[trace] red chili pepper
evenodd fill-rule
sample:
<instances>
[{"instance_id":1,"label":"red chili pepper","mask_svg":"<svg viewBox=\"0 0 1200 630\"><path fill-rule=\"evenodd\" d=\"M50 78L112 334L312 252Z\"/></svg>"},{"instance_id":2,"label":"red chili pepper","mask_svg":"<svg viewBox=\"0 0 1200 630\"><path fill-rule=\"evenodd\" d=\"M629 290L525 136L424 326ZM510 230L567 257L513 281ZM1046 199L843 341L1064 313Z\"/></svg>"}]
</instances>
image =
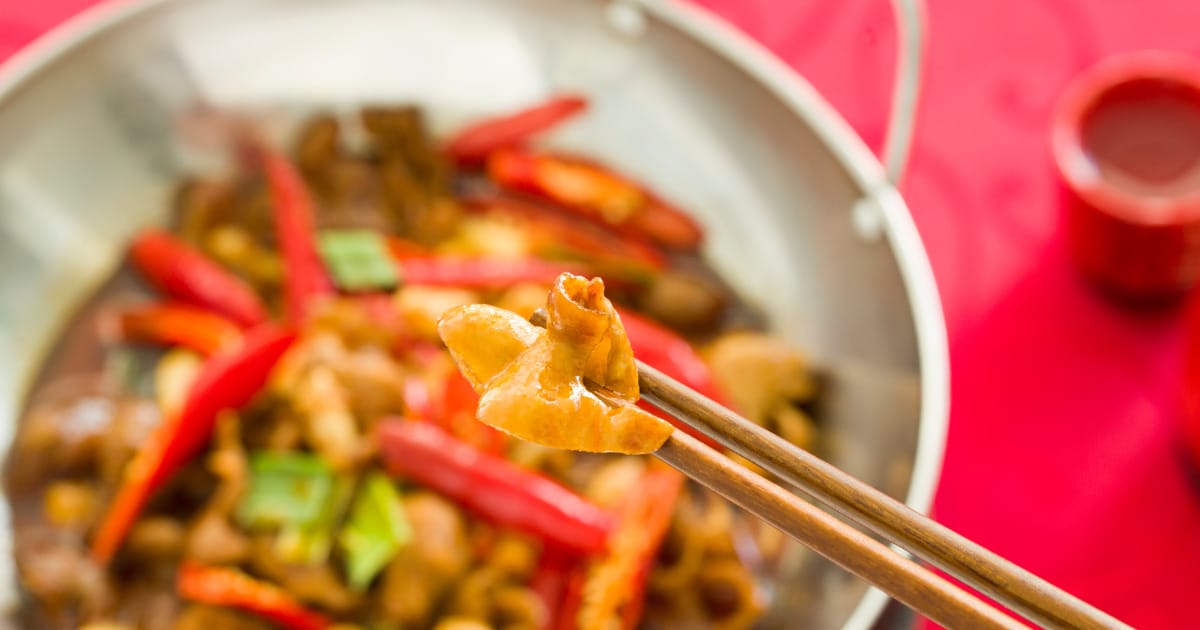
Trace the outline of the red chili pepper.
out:
<instances>
[{"instance_id":1,"label":"red chili pepper","mask_svg":"<svg viewBox=\"0 0 1200 630\"><path fill-rule=\"evenodd\" d=\"M249 285L198 251L166 232L154 228L142 232L133 241L130 251L133 262L149 281L175 299L224 314L243 326L252 326L267 321L268 314L259 297Z\"/></svg>"},{"instance_id":2,"label":"red chili pepper","mask_svg":"<svg viewBox=\"0 0 1200 630\"><path fill-rule=\"evenodd\" d=\"M564 487L545 477L522 469L504 459L468 445L430 423L395 421L383 421L377 429L381 456L386 469L393 474L408 477L455 501L480 516L497 524L513 528L573 552L591 554L603 551L614 524L612 516Z\"/></svg>"},{"instance_id":3,"label":"red chili pepper","mask_svg":"<svg viewBox=\"0 0 1200 630\"><path fill-rule=\"evenodd\" d=\"M285 265L285 283L284 287L285 313L290 323L297 324L304 321L314 300L334 294L334 288L319 256L315 240L314 221L315 205L303 179L295 167L285 156L265 148L258 152L271 192L276 234Z\"/></svg>"},{"instance_id":4,"label":"red chili pepper","mask_svg":"<svg viewBox=\"0 0 1200 630\"><path fill-rule=\"evenodd\" d=\"M402 396L406 415L412 419L429 421L434 419L438 415L428 384L421 376L410 376L405 379L402 390Z\"/></svg>"},{"instance_id":5,"label":"red chili pepper","mask_svg":"<svg viewBox=\"0 0 1200 630\"><path fill-rule=\"evenodd\" d=\"M272 368L295 339L294 333L282 331L270 325L265 325L248 333L240 347L214 356L205 363L191 388L182 408L177 416L164 418L144 446L127 466L121 486L93 538L92 555L98 563L104 564L111 560L141 510L154 493L180 468L203 448L210 437L218 416L224 410L241 408L251 401L265 385Z\"/></svg>"},{"instance_id":6,"label":"red chili pepper","mask_svg":"<svg viewBox=\"0 0 1200 630\"><path fill-rule=\"evenodd\" d=\"M418 258L429 257L434 255L433 251L423 245L401 237L393 236L386 236L385 241L391 256L396 260L403 260L411 258Z\"/></svg>"},{"instance_id":7,"label":"red chili pepper","mask_svg":"<svg viewBox=\"0 0 1200 630\"><path fill-rule=\"evenodd\" d=\"M530 232L543 236L542 249L550 251L572 250L590 259L616 263L625 262L645 266L650 272L662 269L667 262L663 253L637 235L619 232L606 225L562 214L554 208L509 197L493 196L472 196L460 200L469 211L500 216L519 222Z\"/></svg>"},{"instance_id":8,"label":"red chili pepper","mask_svg":"<svg viewBox=\"0 0 1200 630\"><path fill-rule=\"evenodd\" d=\"M166 303L134 307L117 313L115 319L117 332L122 340L135 343L146 343L185 347L208 356L237 345L242 340L242 332L238 325L226 318L210 311L179 304Z\"/></svg>"},{"instance_id":9,"label":"red chili pepper","mask_svg":"<svg viewBox=\"0 0 1200 630\"><path fill-rule=\"evenodd\" d=\"M621 619L623 628L631 630L637 627L644 607L645 587L659 548L668 530L676 502L683 484L684 476L673 469L660 468L646 471L615 508L620 523L610 539L610 553L591 562L588 568L588 582L583 587L584 598L580 610L574 614L592 624L604 624L613 619Z\"/></svg>"},{"instance_id":10,"label":"red chili pepper","mask_svg":"<svg viewBox=\"0 0 1200 630\"><path fill-rule=\"evenodd\" d=\"M636 358L661 371L667 375L720 404L727 406L726 398L717 386L710 369L689 342L669 329L627 309L618 308L618 312ZM700 440L714 449L722 449L713 439L644 401L638 401L639 407L669 422L677 428Z\"/></svg>"},{"instance_id":11,"label":"red chili pepper","mask_svg":"<svg viewBox=\"0 0 1200 630\"><path fill-rule=\"evenodd\" d=\"M492 289L503 288L523 282L534 282L551 285L562 272L583 273L583 267L571 263L530 258L515 259L494 257L449 257L432 256L406 258L396 262L403 282L411 285L449 286Z\"/></svg>"},{"instance_id":12,"label":"red chili pepper","mask_svg":"<svg viewBox=\"0 0 1200 630\"><path fill-rule=\"evenodd\" d=\"M547 547L542 550L537 565L529 583L530 589L539 596L545 606L546 612L545 623L541 626L545 630L555 630L562 625L559 620L576 563L574 558L559 549L552 547Z\"/></svg>"},{"instance_id":13,"label":"red chili pepper","mask_svg":"<svg viewBox=\"0 0 1200 630\"><path fill-rule=\"evenodd\" d=\"M566 576L566 583L561 601L558 605L555 617L551 621L551 630L579 630L579 614L583 604L584 590L588 582L587 564L576 562L568 570Z\"/></svg>"},{"instance_id":14,"label":"red chili pepper","mask_svg":"<svg viewBox=\"0 0 1200 630\"><path fill-rule=\"evenodd\" d=\"M443 395L441 409L441 426L463 441L488 453L502 453L507 443L507 436L502 432L476 419L476 412L480 398L468 380L457 370L450 370L443 385Z\"/></svg>"},{"instance_id":15,"label":"red chili pepper","mask_svg":"<svg viewBox=\"0 0 1200 630\"><path fill-rule=\"evenodd\" d=\"M618 308L619 315L636 357L700 393L725 405L725 397L716 384L710 368L689 342L671 330L631 310Z\"/></svg>"},{"instance_id":16,"label":"red chili pepper","mask_svg":"<svg viewBox=\"0 0 1200 630\"><path fill-rule=\"evenodd\" d=\"M493 181L504 188L520 191L550 200L579 214L649 239L662 245L676 249L691 250L697 248L703 237L702 229L693 219L643 186L602 166L576 157L534 153L517 149L505 149L493 153L488 159L488 174Z\"/></svg>"},{"instance_id":17,"label":"red chili pepper","mask_svg":"<svg viewBox=\"0 0 1200 630\"><path fill-rule=\"evenodd\" d=\"M187 560L180 566L177 576L177 590L182 598L208 605L233 608L251 613L289 630L322 630L334 623L323 615L307 608L279 586L253 578L234 568L208 566Z\"/></svg>"},{"instance_id":18,"label":"red chili pepper","mask_svg":"<svg viewBox=\"0 0 1200 630\"><path fill-rule=\"evenodd\" d=\"M446 152L461 165L476 165L482 163L490 153L499 149L520 145L535 135L545 131L586 110L587 102L583 97L572 95L559 95L545 102L517 112L486 119L468 126L453 136L447 143Z\"/></svg>"},{"instance_id":19,"label":"red chili pepper","mask_svg":"<svg viewBox=\"0 0 1200 630\"><path fill-rule=\"evenodd\" d=\"M622 609L623 627L627 630L632 630L638 627L645 604L646 586L660 547L668 531L673 513L684 481L683 475L672 469L655 469L647 472L620 512L621 527L638 532L644 546L636 550L637 569L629 585L630 597Z\"/></svg>"}]
</instances>

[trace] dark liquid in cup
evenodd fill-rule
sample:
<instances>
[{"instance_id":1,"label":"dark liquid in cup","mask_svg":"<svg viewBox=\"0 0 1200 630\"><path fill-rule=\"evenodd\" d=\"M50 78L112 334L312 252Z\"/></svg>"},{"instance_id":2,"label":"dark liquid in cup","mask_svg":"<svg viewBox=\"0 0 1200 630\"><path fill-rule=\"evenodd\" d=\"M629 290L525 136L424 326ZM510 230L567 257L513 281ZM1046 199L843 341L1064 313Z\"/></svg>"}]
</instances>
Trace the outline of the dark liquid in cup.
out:
<instances>
[{"instance_id":1,"label":"dark liquid in cup","mask_svg":"<svg viewBox=\"0 0 1200 630\"><path fill-rule=\"evenodd\" d=\"M1082 130L1083 146L1107 184L1135 196L1179 197L1200 192L1200 93L1188 86L1160 79L1145 79L1118 86L1101 96L1084 119Z\"/></svg>"}]
</instances>

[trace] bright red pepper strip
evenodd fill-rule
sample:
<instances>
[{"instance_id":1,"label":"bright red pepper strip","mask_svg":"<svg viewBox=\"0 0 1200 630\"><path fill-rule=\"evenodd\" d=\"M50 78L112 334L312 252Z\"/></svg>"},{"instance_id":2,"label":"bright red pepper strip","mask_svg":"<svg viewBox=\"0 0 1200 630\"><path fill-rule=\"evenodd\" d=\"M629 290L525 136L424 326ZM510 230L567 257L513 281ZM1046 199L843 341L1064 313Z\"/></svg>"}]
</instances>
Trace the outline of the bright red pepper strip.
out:
<instances>
[{"instance_id":1,"label":"bright red pepper strip","mask_svg":"<svg viewBox=\"0 0 1200 630\"><path fill-rule=\"evenodd\" d=\"M490 153L499 149L521 145L532 137L584 112L588 103L583 97L574 95L559 95L537 105L513 113L486 119L468 126L457 133L447 142L446 151L459 165L477 165L483 162Z\"/></svg>"},{"instance_id":2,"label":"bright red pepper strip","mask_svg":"<svg viewBox=\"0 0 1200 630\"><path fill-rule=\"evenodd\" d=\"M638 532L643 547L628 552L636 554L637 569L629 585L630 597L622 609L623 627L627 630L633 630L638 627L644 607L647 583L660 547L669 527L676 503L683 485L684 476L671 468L648 471L620 512L621 528Z\"/></svg>"},{"instance_id":3,"label":"bright red pepper strip","mask_svg":"<svg viewBox=\"0 0 1200 630\"><path fill-rule=\"evenodd\" d=\"M214 606L233 608L251 613L290 630L323 630L334 622L314 611L308 609L285 590L273 584L255 579L234 568L208 566L188 561L180 566L177 576L177 589L181 597L185 599Z\"/></svg>"},{"instance_id":4,"label":"bright red pepper strip","mask_svg":"<svg viewBox=\"0 0 1200 630\"><path fill-rule=\"evenodd\" d=\"M410 285L448 286L491 289L505 288L523 282L533 282L551 285L563 271L581 274L585 271L580 265L570 263L529 258L514 259L493 257L409 257L397 261L402 282Z\"/></svg>"},{"instance_id":5,"label":"bright red pepper strip","mask_svg":"<svg viewBox=\"0 0 1200 630\"><path fill-rule=\"evenodd\" d=\"M684 250L695 250L703 239L703 230L691 217L639 184L606 168L579 158L558 155L538 154L519 149L505 149L493 153L488 159L488 175L496 183L504 188L523 192L546 199L584 216L647 238L664 246Z\"/></svg>"},{"instance_id":6,"label":"bright red pepper strip","mask_svg":"<svg viewBox=\"0 0 1200 630\"><path fill-rule=\"evenodd\" d=\"M242 340L242 332L239 326L227 318L210 311L184 305L167 303L141 306L124 310L116 314L116 327L121 339L128 342L157 344L169 346L180 346L208 356L237 345Z\"/></svg>"},{"instance_id":7,"label":"bright red pepper strip","mask_svg":"<svg viewBox=\"0 0 1200 630\"><path fill-rule=\"evenodd\" d=\"M669 329L630 310L618 308L618 312L636 358L661 371L667 375L720 404L727 406L726 398L717 386L710 369L689 342ZM713 439L645 401L639 401L637 406L669 422L677 428L700 440L714 449L722 449Z\"/></svg>"},{"instance_id":8,"label":"bright red pepper strip","mask_svg":"<svg viewBox=\"0 0 1200 630\"><path fill-rule=\"evenodd\" d=\"M545 247L572 250L588 258L616 263L623 262L643 265L652 271L662 269L667 262L663 253L640 237L632 234L619 232L606 225L564 214L551 207L510 197L492 196L472 196L460 200L467 209L475 212L500 216L519 222L529 231L544 236Z\"/></svg>"},{"instance_id":9,"label":"bright red pepper strip","mask_svg":"<svg viewBox=\"0 0 1200 630\"><path fill-rule=\"evenodd\" d=\"M450 370L443 385L443 396L441 408L441 426L465 442L486 452L493 453L501 453L507 443L507 436L502 432L476 419L476 412L480 397L468 380L457 370Z\"/></svg>"},{"instance_id":10,"label":"bright red pepper strip","mask_svg":"<svg viewBox=\"0 0 1200 630\"><path fill-rule=\"evenodd\" d=\"M265 148L258 152L271 192L276 234L285 265L285 282L284 291L286 320L294 325L303 322L313 302L334 293L334 287L323 265L316 246L314 220L315 206L311 195L300 173L285 156Z\"/></svg>"},{"instance_id":11,"label":"bright red pepper strip","mask_svg":"<svg viewBox=\"0 0 1200 630\"><path fill-rule=\"evenodd\" d=\"M546 611L545 623L540 627L544 630L553 630L560 626L559 620L575 564L575 559L561 550L553 547L547 547L542 550L537 565L529 583L529 588L537 594L544 604Z\"/></svg>"},{"instance_id":12,"label":"bright red pepper strip","mask_svg":"<svg viewBox=\"0 0 1200 630\"><path fill-rule=\"evenodd\" d=\"M385 467L391 474L407 477L442 494L480 516L497 524L518 530L573 552L591 554L603 551L614 524L612 516L568 489L543 476L522 469L504 459L468 445L430 423L396 421L381 421L377 430L381 457Z\"/></svg>"},{"instance_id":13,"label":"bright red pepper strip","mask_svg":"<svg viewBox=\"0 0 1200 630\"><path fill-rule=\"evenodd\" d=\"M248 284L201 253L170 234L155 228L141 232L133 241L130 252L134 264L149 281L175 299L224 314L242 326L253 326L268 320L268 314L259 297Z\"/></svg>"},{"instance_id":14,"label":"bright red pepper strip","mask_svg":"<svg viewBox=\"0 0 1200 630\"><path fill-rule=\"evenodd\" d=\"M103 565L111 560L142 509L154 492L188 461L205 447L220 412L229 409L238 409L249 403L265 385L272 368L294 341L296 334L265 325L249 332L239 347L212 357L205 363L192 386L182 408L177 416L165 418L127 466L121 486L92 540L92 557Z\"/></svg>"},{"instance_id":15,"label":"bright red pepper strip","mask_svg":"<svg viewBox=\"0 0 1200 630\"><path fill-rule=\"evenodd\" d=\"M684 479L683 475L672 469L660 468L646 471L616 506L619 526L610 539L610 550L608 554L591 562L586 571L586 580L581 589L584 596L580 605L574 603L574 595L568 587L567 600L560 608L559 617L555 624L556 629L573 628L579 624L581 614L590 624L602 624L611 619L621 618L623 629L632 630L638 626L644 609L645 587L662 542L666 535Z\"/></svg>"}]
</instances>

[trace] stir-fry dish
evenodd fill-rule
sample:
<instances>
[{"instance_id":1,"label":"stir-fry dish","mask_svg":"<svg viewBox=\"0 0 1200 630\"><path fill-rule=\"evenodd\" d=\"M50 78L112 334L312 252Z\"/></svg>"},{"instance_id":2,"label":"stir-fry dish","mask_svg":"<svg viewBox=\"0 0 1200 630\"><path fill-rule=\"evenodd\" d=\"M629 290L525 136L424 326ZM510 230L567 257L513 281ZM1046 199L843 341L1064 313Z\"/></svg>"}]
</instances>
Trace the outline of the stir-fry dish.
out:
<instances>
[{"instance_id":1,"label":"stir-fry dish","mask_svg":"<svg viewBox=\"0 0 1200 630\"><path fill-rule=\"evenodd\" d=\"M805 448L818 449L818 433L807 412L816 389L802 355L761 331L761 323L698 258L703 232L689 216L639 182L588 159L547 149L539 136L587 111L585 99L564 95L528 109L477 122L440 141L431 136L417 107L367 108L353 115L312 117L300 128L290 153L243 132L229 173L182 182L168 229L147 229L132 238L126 266L72 327L72 352L95 360L51 361L32 393L5 470L26 627L211 630L215 628L475 629L748 628L770 604L766 562L781 544L777 532L749 526L731 506L649 456L676 428L673 420L639 401L634 356ZM527 322L538 308L547 309L546 329Z\"/></svg>"}]
</instances>

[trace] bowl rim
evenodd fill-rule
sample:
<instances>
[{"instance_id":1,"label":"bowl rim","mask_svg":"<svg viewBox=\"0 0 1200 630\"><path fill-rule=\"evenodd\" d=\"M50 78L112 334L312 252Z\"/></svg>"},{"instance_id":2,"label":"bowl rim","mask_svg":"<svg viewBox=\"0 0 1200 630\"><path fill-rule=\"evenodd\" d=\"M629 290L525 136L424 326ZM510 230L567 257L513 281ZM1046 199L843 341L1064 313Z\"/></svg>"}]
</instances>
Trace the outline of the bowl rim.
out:
<instances>
[{"instance_id":1,"label":"bowl rim","mask_svg":"<svg viewBox=\"0 0 1200 630\"><path fill-rule=\"evenodd\" d=\"M862 196L854 211L865 211L889 242L909 299L916 334L921 393L917 443L905 504L923 514L930 513L940 477L949 422L950 364L946 327L940 297L930 262L913 218L898 188L888 179L882 163L841 115L799 74L760 43L698 5L680 0L591 0L636 7L715 52L763 86L810 127L860 189ZM122 23L168 3L188 0L100 0L48 30L0 63L0 102L10 98L60 57ZM843 630L868 630L880 616L890 597L870 586L843 625Z\"/></svg>"}]
</instances>

